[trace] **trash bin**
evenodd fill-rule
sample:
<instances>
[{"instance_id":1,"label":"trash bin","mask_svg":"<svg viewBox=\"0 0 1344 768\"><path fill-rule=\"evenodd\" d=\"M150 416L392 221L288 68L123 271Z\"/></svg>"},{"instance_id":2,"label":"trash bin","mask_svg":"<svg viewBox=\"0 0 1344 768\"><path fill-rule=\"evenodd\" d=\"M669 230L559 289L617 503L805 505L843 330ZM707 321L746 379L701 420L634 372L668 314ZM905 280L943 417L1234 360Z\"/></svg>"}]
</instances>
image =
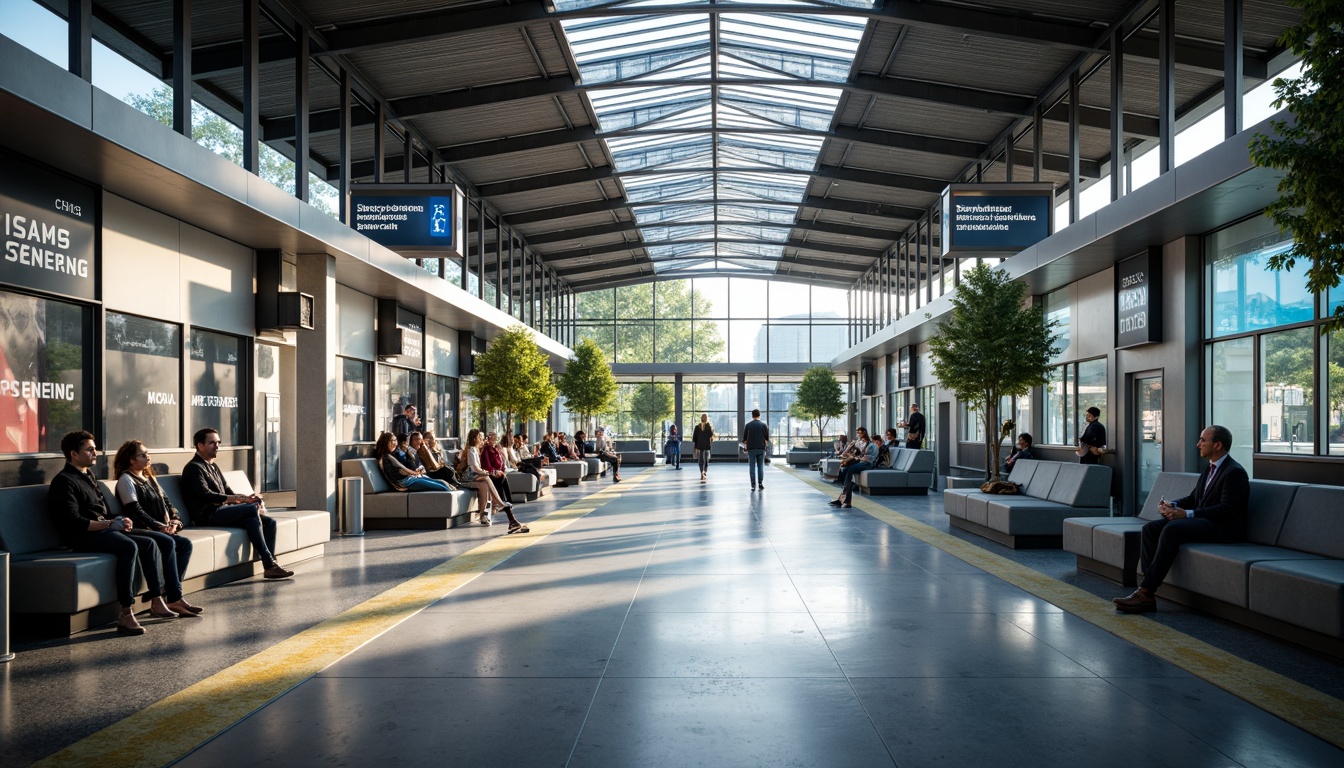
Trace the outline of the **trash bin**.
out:
<instances>
[{"instance_id":1,"label":"trash bin","mask_svg":"<svg viewBox=\"0 0 1344 768\"><path fill-rule=\"evenodd\" d=\"M14 658L14 654L10 651L9 612L9 566L10 554L6 552L0 552L0 663L7 662Z\"/></svg>"},{"instance_id":2,"label":"trash bin","mask_svg":"<svg viewBox=\"0 0 1344 768\"><path fill-rule=\"evenodd\" d=\"M339 492L338 496L340 528L342 536L361 536L365 535L364 526L363 497L363 478L357 477L348 477L339 479Z\"/></svg>"}]
</instances>

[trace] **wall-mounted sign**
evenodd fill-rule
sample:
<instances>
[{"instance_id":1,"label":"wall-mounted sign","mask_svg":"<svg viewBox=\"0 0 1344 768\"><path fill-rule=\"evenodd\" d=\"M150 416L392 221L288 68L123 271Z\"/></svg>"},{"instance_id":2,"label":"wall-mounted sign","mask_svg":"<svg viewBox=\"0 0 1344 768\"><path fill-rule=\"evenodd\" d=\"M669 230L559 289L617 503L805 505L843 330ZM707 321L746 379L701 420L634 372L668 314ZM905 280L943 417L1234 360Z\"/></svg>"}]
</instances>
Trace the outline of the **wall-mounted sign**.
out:
<instances>
[{"instance_id":1,"label":"wall-mounted sign","mask_svg":"<svg viewBox=\"0 0 1344 768\"><path fill-rule=\"evenodd\" d=\"M378 299L377 310L378 335L377 342L377 351L380 361L419 369L424 367L424 316L401 307L394 299Z\"/></svg>"},{"instance_id":2,"label":"wall-mounted sign","mask_svg":"<svg viewBox=\"0 0 1344 768\"><path fill-rule=\"evenodd\" d=\"M449 184L370 184L354 186L352 191L350 226L360 233L398 253L415 257L430 257L461 256L465 240L465 197L456 186Z\"/></svg>"},{"instance_id":3,"label":"wall-mounted sign","mask_svg":"<svg viewBox=\"0 0 1344 768\"><path fill-rule=\"evenodd\" d=\"M0 283L85 299L96 299L96 273L95 250L98 194L94 188L45 170L12 155L0 154Z\"/></svg>"},{"instance_id":4,"label":"wall-mounted sign","mask_svg":"<svg viewBox=\"0 0 1344 768\"><path fill-rule=\"evenodd\" d=\"M1162 292L1161 272L1162 256L1160 247L1151 249L1117 263L1115 270L1116 288L1116 328L1115 347L1119 349L1160 342L1162 338L1162 318L1161 314Z\"/></svg>"},{"instance_id":5,"label":"wall-mounted sign","mask_svg":"<svg viewBox=\"0 0 1344 768\"><path fill-rule=\"evenodd\" d=\"M984 183L980 184L952 184L945 189L942 196L942 255L958 251L1016 252L1039 242L1051 234L1054 203L1054 185L1050 183Z\"/></svg>"},{"instance_id":6,"label":"wall-mounted sign","mask_svg":"<svg viewBox=\"0 0 1344 768\"><path fill-rule=\"evenodd\" d=\"M913 387L913 351L911 347L907 346L899 348L898 359L898 389L907 389Z\"/></svg>"}]
</instances>

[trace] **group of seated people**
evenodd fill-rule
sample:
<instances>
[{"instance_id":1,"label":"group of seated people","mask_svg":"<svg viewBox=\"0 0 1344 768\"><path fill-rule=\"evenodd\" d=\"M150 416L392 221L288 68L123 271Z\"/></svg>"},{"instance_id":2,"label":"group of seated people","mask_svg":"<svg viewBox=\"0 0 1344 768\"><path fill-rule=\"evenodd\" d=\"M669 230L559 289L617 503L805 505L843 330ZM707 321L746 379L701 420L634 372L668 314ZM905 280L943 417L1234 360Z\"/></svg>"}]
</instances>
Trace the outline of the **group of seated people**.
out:
<instances>
[{"instance_id":1,"label":"group of seated people","mask_svg":"<svg viewBox=\"0 0 1344 768\"><path fill-rule=\"evenodd\" d=\"M484 433L479 429L471 429L463 446L450 464L433 435L412 432L404 437L385 431L375 443L375 453L380 470L390 485L398 491L445 491L468 489L476 491L477 504L476 515L481 525L493 525L489 504L503 511L509 522L508 533L526 533L530 529L515 517L506 472L521 465L511 442L507 448L500 446L496 432Z\"/></svg>"},{"instance_id":2,"label":"group of seated people","mask_svg":"<svg viewBox=\"0 0 1344 768\"><path fill-rule=\"evenodd\" d=\"M865 427L857 427L855 440L849 440L847 435L841 434L837 436L835 443L836 457L840 459L840 471L837 481L843 486L840 495L829 503L832 507L851 508L853 489L857 486L859 473L872 469L878 469L890 466L891 455L889 449L902 446L896 429L886 429L883 440L873 440Z\"/></svg>"},{"instance_id":3,"label":"group of seated people","mask_svg":"<svg viewBox=\"0 0 1344 768\"><path fill-rule=\"evenodd\" d=\"M180 515L157 482L146 445L141 440L128 440L118 449L113 460L116 493L124 514L112 515L91 470L100 454L93 434L83 430L65 434L60 445L67 464L51 481L46 508L62 543L73 551L111 554L116 558L115 585L121 610L116 631L129 636L146 634L134 611L136 579L143 578L147 586L145 600L150 603L150 614L157 618L199 617L204 609L189 602L183 594L182 579L193 553L191 540L179 534L184 525ZM274 555L277 523L267 515L264 501L256 494L237 494L230 488L215 461L222 441L216 428L202 428L193 437L196 453L182 471L181 488L193 524L243 528L264 567L263 575L269 579L286 579L294 574L280 565Z\"/></svg>"},{"instance_id":4,"label":"group of seated people","mask_svg":"<svg viewBox=\"0 0 1344 768\"><path fill-rule=\"evenodd\" d=\"M586 431L580 430L574 434L572 439L563 431L549 432L544 434L536 449L536 457L540 458L546 463L570 460L585 460L588 456ZM613 482L620 483L621 456L613 450L605 435L605 428L599 427L596 431L593 454L597 458L607 462L613 467Z\"/></svg>"}]
</instances>

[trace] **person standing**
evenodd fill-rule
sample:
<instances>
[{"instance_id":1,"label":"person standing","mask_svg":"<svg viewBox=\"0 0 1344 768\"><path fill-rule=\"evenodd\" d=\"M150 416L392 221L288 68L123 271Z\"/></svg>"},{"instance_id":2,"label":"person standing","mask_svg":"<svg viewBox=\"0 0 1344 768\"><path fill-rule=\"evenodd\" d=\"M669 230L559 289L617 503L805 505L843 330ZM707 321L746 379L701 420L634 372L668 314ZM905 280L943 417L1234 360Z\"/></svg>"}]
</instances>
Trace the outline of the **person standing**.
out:
<instances>
[{"instance_id":1,"label":"person standing","mask_svg":"<svg viewBox=\"0 0 1344 768\"><path fill-rule=\"evenodd\" d=\"M701 474L700 482L704 483L707 479L707 472L712 444L714 439L714 432L707 414L702 413L700 422L693 430L692 441Z\"/></svg>"},{"instance_id":2,"label":"person standing","mask_svg":"<svg viewBox=\"0 0 1344 768\"><path fill-rule=\"evenodd\" d=\"M202 428L192 438L197 452L182 470L182 493L191 519L195 525L241 528L245 530L253 549L264 565L264 577L268 579L281 579L293 576L293 571L283 568L274 557L277 525L274 519L267 515L263 500L256 494L248 495L234 494L215 462L221 442L218 431L213 428Z\"/></svg>"},{"instance_id":3,"label":"person standing","mask_svg":"<svg viewBox=\"0 0 1344 768\"><path fill-rule=\"evenodd\" d=\"M1112 599L1118 611L1128 613L1151 612L1158 608L1155 593L1163 582L1181 546L1192 543L1235 542L1244 539L1250 490L1248 472L1228 454L1233 443L1230 429L1212 424L1202 431L1197 443L1200 457L1207 462L1189 496L1170 502L1163 499L1159 505L1160 519L1147 522L1140 532L1140 559L1144 576L1140 585L1130 596Z\"/></svg>"},{"instance_id":4,"label":"person standing","mask_svg":"<svg viewBox=\"0 0 1344 768\"><path fill-rule=\"evenodd\" d=\"M1099 419L1101 412L1096 406L1087 408L1085 416L1087 426L1079 440L1079 445L1076 452L1080 459L1080 464L1098 464L1101 456L1104 452L1106 444L1106 429Z\"/></svg>"},{"instance_id":5,"label":"person standing","mask_svg":"<svg viewBox=\"0 0 1344 768\"><path fill-rule=\"evenodd\" d=\"M665 453L667 460L671 466L678 470L681 470L680 459L680 448L681 438L677 425L673 424L669 430L665 448Z\"/></svg>"},{"instance_id":6,"label":"person standing","mask_svg":"<svg viewBox=\"0 0 1344 768\"><path fill-rule=\"evenodd\" d=\"M917 449L922 449L926 426L926 421L917 403L912 403L909 409L910 413L906 421L899 424L906 429L906 448Z\"/></svg>"},{"instance_id":7,"label":"person standing","mask_svg":"<svg viewBox=\"0 0 1344 768\"><path fill-rule=\"evenodd\" d=\"M760 409L752 409L752 420L744 426L741 441L745 446L747 452L749 475L752 491L763 490L763 479L764 459L770 443L770 436L768 427L760 418Z\"/></svg>"},{"instance_id":8,"label":"person standing","mask_svg":"<svg viewBox=\"0 0 1344 768\"><path fill-rule=\"evenodd\" d=\"M420 430L421 421L417 414L416 406L408 402L404 407L402 413L393 417L391 432L402 442L412 432Z\"/></svg>"}]
</instances>

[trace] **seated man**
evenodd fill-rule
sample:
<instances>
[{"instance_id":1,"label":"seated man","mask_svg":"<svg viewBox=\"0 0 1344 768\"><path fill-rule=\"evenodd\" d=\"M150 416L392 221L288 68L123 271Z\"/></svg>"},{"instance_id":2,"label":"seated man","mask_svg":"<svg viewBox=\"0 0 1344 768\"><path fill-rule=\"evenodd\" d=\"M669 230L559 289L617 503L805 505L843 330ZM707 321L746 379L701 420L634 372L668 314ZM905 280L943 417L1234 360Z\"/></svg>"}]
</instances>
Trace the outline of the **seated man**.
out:
<instances>
[{"instance_id":1,"label":"seated man","mask_svg":"<svg viewBox=\"0 0 1344 768\"><path fill-rule=\"evenodd\" d=\"M573 442L570 448L572 458L578 460L586 460L587 456L587 448L586 444L587 440L586 431L580 430L573 435Z\"/></svg>"},{"instance_id":2,"label":"seated man","mask_svg":"<svg viewBox=\"0 0 1344 768\"><path fill-rule=\"evenodd\" d=\"M605 429L599 426L596 431L595 442L595 453L598 458L607 462L613 467L613 483L620 483L620 474L621 456L613 451L605 436Z\"/></svg>"},{"instance_id":3,"label":"seated man","mask_svg":"<svg viewBox=\"0 0 1344 768\"><path fill-rule=\"evenodd\" d=\"M1182 545L1189 543L1239 541L1244 537L1249 493L1249 477L1244 468L1228 455L1232 442L1232 435L1225 427L1214 425L1202 430L1197 446L1201 458L1209 462L1202 471L1191 494L1172 503L1163 498L1158 508L1163 518L1146 523L1142 529L1140 555L1144 576L1139 588L1127 597L1113 599L1117 610L1128 613L1155 611L1157 604L1155 593L1162 583Z\"/></svg>"},{"instance_id":4,"label":"seated man","mask_svg":"<svg viewBox=\"0 0 1344 768\"><path fill-rule=\"evenodd\" d=\"M1031 435L1026 432L1019 434L1015 449L1010 454L1005 460L1004 467L1005 472L1011 472L1017 461L1027 459L1033 459L1032 447L1034 443Z\"/></svg>"},{"instance_id":5,"label":"seated man","mask_svg":"<svg viewBox=\"0 0 1344 768\"><path fill-rule=\"evenodd\" d=\"M839 497L830 503L832 507L851 508L853 488L857 486L859 473L875 468L879 450L878 443L870 440L866 428L860 426L856 431L856 437L847 451L850 455L842 463L839 479L843 487Z\"/></svg>"},{"instance_id":6,"label":"seated man","mask_svg":"<svg viewBox=\"0 0 1344 768\"><path fill-rule=\"evenodd\" d=\"M258 495L239 495L231 491L215 461L221 442L217 429L205 428L196 432L193 439L197 452L184 468L182 474L182 489L185 503L193 523L198 526L238 527L246 531L253 548L265 567L264 576L269 579L279 579L291 577L294 572L282 567L275 558L276 522L266 514L264 502Z\"/></svg>"},{"instance_id":7,"label":"seated man","mask_svg":"<svg viewBox=\"0 0 1344 768\"><path fill-rule=\"evenodd\" d=\"M832 450L833 455L837 457L841 456L844 453L848 447L849 440L846 434L840 433L842 434L837 435L833 443Z\"/></svg>"},{"instance_id":8,"label":"seated man","mask_svg":"<svg viewBox=\"0 0 1344 768\"><path fill-rule=\"evenodd\" d=\"M452 488L461 489L455 473L452 468L441 463L427 447L425 436L418 432L412 432L407 439L403 465L412 470L423 469L425 476L448 483ZM435 463L432 467L425 459L426 455Z\"/></svg>"}]
</instances>

